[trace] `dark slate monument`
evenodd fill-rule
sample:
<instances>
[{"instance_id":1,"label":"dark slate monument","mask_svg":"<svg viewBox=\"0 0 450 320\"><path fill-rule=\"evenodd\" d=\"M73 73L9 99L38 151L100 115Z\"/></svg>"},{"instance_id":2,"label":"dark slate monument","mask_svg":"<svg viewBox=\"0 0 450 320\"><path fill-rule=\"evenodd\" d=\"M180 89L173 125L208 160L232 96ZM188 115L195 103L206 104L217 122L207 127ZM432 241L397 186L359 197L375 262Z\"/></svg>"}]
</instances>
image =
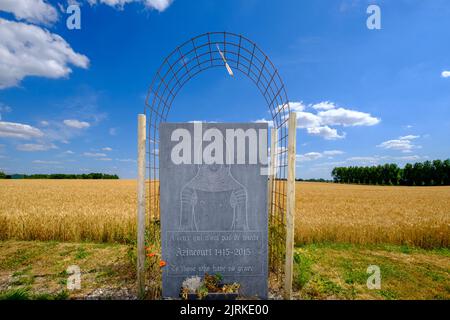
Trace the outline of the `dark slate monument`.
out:
<instances>
[{"instance_id":1,"label":"dark slate monument","mask_svg":"<svg viewBox=\"0 0 450 320\"><path fill-rule=\"evenodd\" d=\"M267 298L268 292L268 223L267 200L267 143L268 131L267 124L257 123L163 123L160 127L160 188L162 255L167 264L163 272L163 297L179 297L182 283L186 278L197 275L203 277L205 273L222 275L226 284L236 282L241 285L240 292L243 296Z\"/></svg>"}]
</instances>

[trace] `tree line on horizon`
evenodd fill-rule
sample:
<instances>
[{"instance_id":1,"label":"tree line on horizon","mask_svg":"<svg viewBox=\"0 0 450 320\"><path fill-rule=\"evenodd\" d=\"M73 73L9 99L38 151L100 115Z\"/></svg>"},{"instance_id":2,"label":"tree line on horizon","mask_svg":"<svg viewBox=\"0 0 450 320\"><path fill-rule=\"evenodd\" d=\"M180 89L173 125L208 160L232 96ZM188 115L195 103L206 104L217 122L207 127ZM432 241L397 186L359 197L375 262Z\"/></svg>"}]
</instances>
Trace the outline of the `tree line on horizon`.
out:
<instances>
[{"instance_id":1,"label":"tree line on horizon","mask_svg":"<svg viewBox=\"0 0 450 320\"><path fill-rule=\"evenodd\" d=\"M99 179L97 180L104 179L119 179L119 176L115 174L93 173L85 174L33 174L29 175L21 174L16 174L8 175L0 171L0 179Z\"/></svg>"},{"instance_id":2,"label":"tree line on horizon","mask_svg":"<svg viewBox=\"0 0 450 320\"><path fill-rule=\"evenodd\" d=\"M438 160L413 163L407 163L402 169L396 164L388 164L373 166L363 166L335 167L331 174L335 183L350 183L376 185L394 185L417 186L435 186L450 185L450 159L443 160Z\"/></svg>"}]
</instances>

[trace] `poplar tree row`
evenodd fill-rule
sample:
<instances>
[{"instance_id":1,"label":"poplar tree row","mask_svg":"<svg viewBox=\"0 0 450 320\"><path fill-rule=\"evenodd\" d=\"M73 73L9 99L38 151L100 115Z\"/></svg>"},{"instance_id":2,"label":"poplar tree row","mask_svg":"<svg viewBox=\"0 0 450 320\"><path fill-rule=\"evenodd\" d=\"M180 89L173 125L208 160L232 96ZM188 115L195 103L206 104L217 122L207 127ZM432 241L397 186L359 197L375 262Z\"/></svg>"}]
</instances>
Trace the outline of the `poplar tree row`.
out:
<instances>
[{"instance_id":1,"label":"poplar tree row","mask_svg":"<svg viewBox=\"0 0 450 320\"><path fill-rule=\"evenodd\" d=\"M335 183L352 183L361 184L384 185L430 186L450 185L450 159L443 161L439 160L419 162L413 164L407 163L403 169L394 164L388 164L373 166L365 166L335 167L332 171L332 176Z\"/></svg>"}]
</instances>

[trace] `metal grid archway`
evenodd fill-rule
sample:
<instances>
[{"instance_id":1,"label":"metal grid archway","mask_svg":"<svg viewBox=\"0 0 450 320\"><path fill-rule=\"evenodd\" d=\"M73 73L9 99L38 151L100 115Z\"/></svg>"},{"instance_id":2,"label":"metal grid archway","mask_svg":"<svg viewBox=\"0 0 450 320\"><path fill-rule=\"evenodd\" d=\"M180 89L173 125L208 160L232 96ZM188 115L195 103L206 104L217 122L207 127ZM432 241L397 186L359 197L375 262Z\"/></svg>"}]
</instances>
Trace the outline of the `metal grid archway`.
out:
<instances>
[{"instance_id":1,"label":"metal grid archway","mask_svg":"<svg viewBox=\"0 0 450 320\"><path fill-rule=\"evenodd\" d=\"M149 191L149 208L151 221L159 220L159 124L166 121L175 98L179 92L187 82L201 72L211 68L218 67L225 68L225 63L218 49L222 52L231 69L241 72L253 81L263 96L271 113L274 127L278 132L276 155L277 159L272 188L272 206L269 210L269 263L271 271L278 275L282 273L285 253L286 219L286 200L287 196L285 179L287 179L287 150L288 134L287 125L290 109L285 87L277 69L265 53L252 41L242 35L226 32L210 32L194 37L178 46L166 57L156 73L149 88L144 112L148 118L147 137L149 143L147 152L149 159L148 165Z\"/></svg>"}]
</instances>

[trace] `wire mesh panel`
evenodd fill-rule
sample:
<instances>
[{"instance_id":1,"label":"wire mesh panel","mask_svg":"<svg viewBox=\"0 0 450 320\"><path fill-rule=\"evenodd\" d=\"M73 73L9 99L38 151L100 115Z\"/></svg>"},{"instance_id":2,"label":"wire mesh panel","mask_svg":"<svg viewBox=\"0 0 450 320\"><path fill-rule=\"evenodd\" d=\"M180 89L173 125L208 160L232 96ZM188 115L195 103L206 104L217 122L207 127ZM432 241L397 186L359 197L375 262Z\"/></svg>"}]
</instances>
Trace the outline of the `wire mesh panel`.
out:
<instances>
[{"instance_id":1,"label":"wire mesh panel","mask_svg":"<svg viewBox=\"0 0 450 320\"><path fill-rule=\"evenodd\" d=\"M274 126L278 131L278 136L276 156L276 166L272 188L272 205L269 209L269 268L278 277L282 276L285 254L287 181L287 152L288 132L287 123L289 116L289 102L283 82L275 66L263 51L252 41L242 35L226 32L210 32L192 38L175 48L165 59L155 74L147 94L145 111L148 121L147 135L148 145L148 174L149 184L148 193L149 223L153 225L159 221L160 210L159 203L159 124L166 121L175 98L178 93L189 80L201 72L214 67L225 68L227 63L231 70L241 72L253 81L263 96L270 111Z\"/></svg>"}]
</instances>

